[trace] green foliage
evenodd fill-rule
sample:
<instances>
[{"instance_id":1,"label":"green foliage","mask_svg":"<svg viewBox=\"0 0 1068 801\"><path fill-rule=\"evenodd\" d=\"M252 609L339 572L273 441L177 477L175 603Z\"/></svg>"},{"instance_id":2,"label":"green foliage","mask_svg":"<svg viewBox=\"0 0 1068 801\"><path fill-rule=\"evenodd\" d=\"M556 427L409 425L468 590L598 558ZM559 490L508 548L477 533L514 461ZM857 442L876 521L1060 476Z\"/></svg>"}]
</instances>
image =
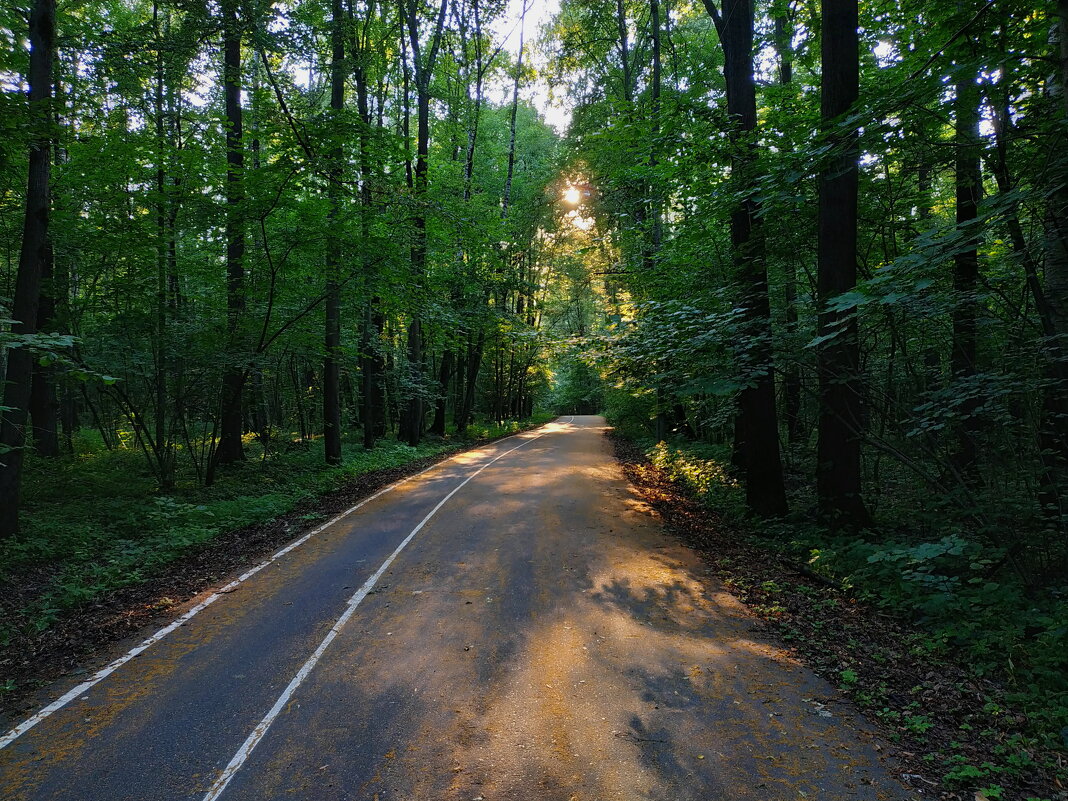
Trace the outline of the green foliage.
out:
<instances>
[{"instance_id":1,"label":"green foliage","mask_svg":"<svg viewBox=\"0 0 1068 801\"><path fill-rule=\"evenodd\" d=\"M81 436L77 456L70 460L29 459L26 487L26 523L18 536L0 541L0 586L13 586L28 574L42 582L34 600L0 623L0 641L9 639L17 626L45 631L57 617L82 607L109 591L144 581L191 550L229 531L274 520L300 504L336 490L360 476L462 448L474 440L503 436L549 421L553 415L539 414L528 420L470 427L464 439L428 440L416 448L388 439L371 451L354 444L345 444L342 464L330 468L323 464L322 439L288 450L276 448L265 455L250 444L254 459L228 472L212 487L198 486L191 476L183 476L176 491L163 493L139 454L130 449L105 450L98 437Z\"/></svg>"},{"instance_id":2,"label":"green foliage","mask_svg":"<svg viewBox=\"0 0 1068 801\"><path fill-rule=\"evenodd\" d=\"M476 423L468 426L464 432L464 437L470 440L481 440L492 439L517 433L528 428L546 423L555 418L555 414L547 412L539 412L524 421L511 420L498 423L492 422Z\"/></svg>"},{"instance_id":3,"label":"green foliage","mask_svg":"<svg viewBox=\"0 0 1068 801\"><path fill-rule=\"evenodd\" d=\"M594 368L581 359L572 357L564 361L553 376L554 384L550 401L553 408L560 414L595 414L601 412L604 404L604 393L602 380Z\"/></svg>"},{"instance_id":4,"label":"green foliage","mask_svg":"<svg viewBox=\"0 0 1068 801\"><path fill-rule=\"evenodd\" d=\"M652 463L673 480L681 482L700 498L704 503L726 515L740 517L744 515L744 499L741 486L729 473L729 451L721 446L674 441L656 443L647 450L647 455Z\"/></svg>"},{"instance_id":5,"label":"green foliage","mask_svg":"<svg viewBox=\"0 0 1068 801\"><path fill-rule=\"evenodd\" d=\"M783 525L775 537L760 541L767 547L781 548L823 574L838 579L861 596L894 612L914 617L926 634L914 646L937 657L964 656L975 675L1004 681L1010 701L1027 712L1032 731L1053 747L1061 746L1061 731L1068 725L1068 587L1037 595L1007 564L1007 552L959 531L929 541L921 538L865 540L835 534L795 520ZM729 453L726 447L674 440L648 445L648 458L671 478L682 483L718 512L741 519L745 512L739 486L728 471ZM907 714L902 722L906 729L922 736L932 725L923 714ZM849 667L839 673L842 686L858 685L859 675ZM880 700L868 690L857 690L858 699L874 707ZM998 707L989 703L983 713L997 715Z\"/></svg>"}]
</instances>

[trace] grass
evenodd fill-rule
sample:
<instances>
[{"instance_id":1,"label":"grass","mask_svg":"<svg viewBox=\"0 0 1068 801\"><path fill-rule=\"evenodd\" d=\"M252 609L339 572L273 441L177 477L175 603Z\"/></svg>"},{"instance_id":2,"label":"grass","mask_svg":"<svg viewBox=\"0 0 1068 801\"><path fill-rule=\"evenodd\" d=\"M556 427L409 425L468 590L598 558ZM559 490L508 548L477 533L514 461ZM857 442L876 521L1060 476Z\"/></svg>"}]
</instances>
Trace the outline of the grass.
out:
<instances>
[{"instance_id":1,"label":"grass","mask_svg":"<svg viewBox=\"0 0 1068 801\"><path fill-rule=\"evenodd\" d=\"M474 442L510 434L545 422L553 417L544 413L529 420L471 426L462 435L426 441L414 448L389 438L368 452L354 442L343 443L343 464L333 467L324 465L322 440L273 446L267 459L253 438L247 442L248 461L224 470L213 487L197 486L190 473L180 475L176 491L161 493L140 452L132 449L106 450L98 438L85 432L76 439L74 456L47 461L28 455L23 492L22 532L16 537L0 542L0 589L8 599L0 619L0 646L17 634L47 630L58 617L92 602L109 591L145 581L194 548L226 532L272 520L363 475L469 447Z\"/></svg>"}]
</instances>

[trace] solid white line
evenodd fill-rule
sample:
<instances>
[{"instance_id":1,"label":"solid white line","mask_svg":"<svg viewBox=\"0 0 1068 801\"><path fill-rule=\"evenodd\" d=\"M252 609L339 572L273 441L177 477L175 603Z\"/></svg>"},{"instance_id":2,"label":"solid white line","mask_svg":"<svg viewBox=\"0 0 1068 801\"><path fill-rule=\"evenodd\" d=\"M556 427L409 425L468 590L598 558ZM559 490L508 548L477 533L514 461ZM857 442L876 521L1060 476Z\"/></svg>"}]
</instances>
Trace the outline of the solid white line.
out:
<instances>
[{"instance_id":1,"label":"solid white line","mask_svg":"<svg viewBox=\"0 0 1068 801\"><path fill-rule=\"evenodd\" d=\"M348 601L345 610L313 653L304 663L268 712L256 726L204 797L202 801L215 801L223 792L233 777L245 762L298 688L310 673L330 645L342 630L363 600L398 556L426 524L455 494L484 470L505 456L540 438L544 434L539 434L498 455L470 475L439 502L404 539L393 552Z\"/></svg>"},{"instance_id":2,"label":"solid white line","mask_svg":"<svg viewBox=\"0 0 1068 801\"><path fill-rule=\"evenodd\" d=\"M407 482L413 480L469 451L462 451L419 472L403 478L378 491L289 544L261 563L247 571L234 580L214 592L174 621L69 691L5 734L0 740L0 751L43 720L50 716L87 691L128 662L162 639L223 596L283 556L297 548L310 539L362 507ZM522 435L516 434L504 439Z\"/></svg>"}]
</instances>

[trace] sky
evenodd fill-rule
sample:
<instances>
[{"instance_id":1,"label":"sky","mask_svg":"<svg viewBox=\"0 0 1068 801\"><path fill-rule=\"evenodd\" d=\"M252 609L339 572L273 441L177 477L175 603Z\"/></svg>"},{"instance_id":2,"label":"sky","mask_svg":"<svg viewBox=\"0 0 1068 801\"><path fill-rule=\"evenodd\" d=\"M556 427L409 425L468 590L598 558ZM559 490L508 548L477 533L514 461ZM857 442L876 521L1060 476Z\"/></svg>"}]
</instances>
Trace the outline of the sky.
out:
<instances>
[{"instance_id":1,"label":"sky","mask_svg":"<svg viewBox=\"0 0 1068 801\"><path fill-rule=\"evenodd\" d=\"M519 51L520 28L519 23L524 3L528 5L525 22L525 47L528 58L532 58L536 67L540 67L541 56L532 47L539 35L541 29L559 10L559 0L509 0L508 12L492 27L498 37L506 37L505 47L514 57ZM548 84L539 77L532 86L521 87L521 95L531 100L542 115L561 135L565 132L570 120L570 109L550 102ZM503 101L510 100L511 86L500 86Z\"/></svg>"}]
</instances>

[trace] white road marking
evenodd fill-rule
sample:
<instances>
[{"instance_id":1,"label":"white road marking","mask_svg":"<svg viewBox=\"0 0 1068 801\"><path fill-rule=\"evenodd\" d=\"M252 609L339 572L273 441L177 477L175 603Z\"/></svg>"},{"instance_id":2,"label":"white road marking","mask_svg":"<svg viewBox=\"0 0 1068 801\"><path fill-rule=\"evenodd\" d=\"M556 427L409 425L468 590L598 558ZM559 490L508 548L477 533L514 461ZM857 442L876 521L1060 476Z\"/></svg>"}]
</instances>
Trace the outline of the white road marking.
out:
<instances>
[{"instance_id":1,"label":"white road marking","mask_svg":"<svg viewBox=\"0 0 1068 801\"><path fill-rule=\"evenodd\" d=\"M540 438L544 435L538 434L492 459L470 475L443 498L413 529L382 564L349 600L345 610L316 649L301 667L271 708L254 729L206 794L201 801L215 801L223 792L233 777L246 761L291 698L353 615L359 605L398 556L435 514L461 489L483 471L500 459Z\"/></svg>"},{"instance_id":2,"label":"white road marking","mask_svg":"<svg viewBox=\"0 0 1068 801\"><path fill-rule=\"evenodd\" d=\"M49 704L8 732L0 740L0 750L2 750L43 720L55 713L80 696L128 662L181 626L223 596L231 592L244 582L274 562L365 505L409 481L413 480L469 451L462 451L447 459L436 463L419 472L398 480L368 497L284 547L263 562L247 571L231 582L215 591L181 616L65 694ZM507 439L522 435L517 434Z\"/></svg>"}]
</instances>

